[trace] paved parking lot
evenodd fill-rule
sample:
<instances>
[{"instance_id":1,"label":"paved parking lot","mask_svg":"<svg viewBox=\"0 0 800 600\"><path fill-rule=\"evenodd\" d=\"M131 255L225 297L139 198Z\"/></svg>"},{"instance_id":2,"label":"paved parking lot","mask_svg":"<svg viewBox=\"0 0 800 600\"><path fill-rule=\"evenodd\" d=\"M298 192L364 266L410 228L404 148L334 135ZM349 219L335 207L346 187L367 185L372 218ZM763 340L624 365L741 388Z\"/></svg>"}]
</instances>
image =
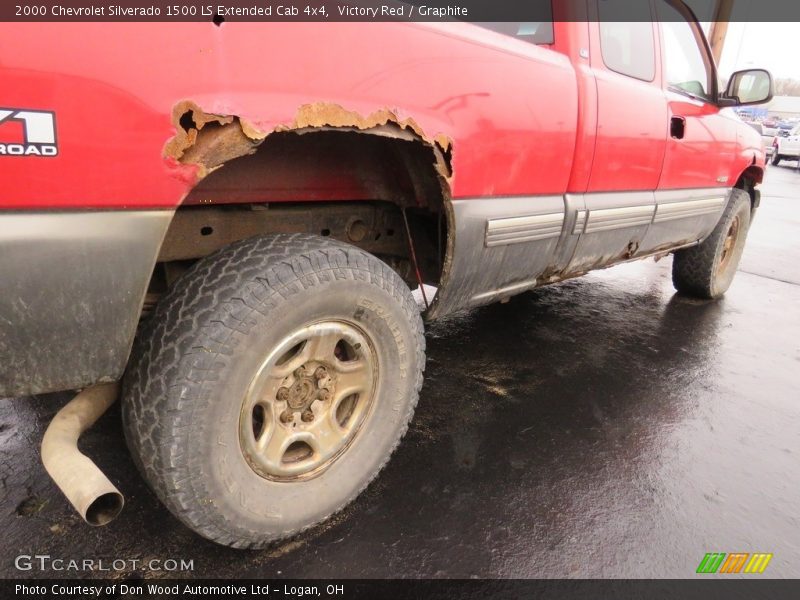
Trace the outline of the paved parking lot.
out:
<instances>
[{"instance_id":1,"label":"paved parking lot","mask_svg":"<svg viewBox=\"0 0 800 600\"><path fill-rule=\"evenodd\" d=\"M38 459L38 447L46 424L69 394L0 400L0 522L5 538L0 546L1 576L55 575L16 571L13 558L21 554L46 554L62 558L194 560L194 576L255 577L691 577L706 552L770 552L775 555L764 576L800 577L800 177L792 162L769 168L762 205L753 226L737 279L724 300L710 304L675 296L670 281L671 259L634 263L597 273L434 324L428 331L428 370L415 421L389 466L358 500L330 522L295 539L257 553L220 548L191 534L162 508L135 471L124 446L118 407L108 413L81 443L127 496L123 516L106 528L93 529L83 524L48 478Z\"/></svg>"}]
</instances>

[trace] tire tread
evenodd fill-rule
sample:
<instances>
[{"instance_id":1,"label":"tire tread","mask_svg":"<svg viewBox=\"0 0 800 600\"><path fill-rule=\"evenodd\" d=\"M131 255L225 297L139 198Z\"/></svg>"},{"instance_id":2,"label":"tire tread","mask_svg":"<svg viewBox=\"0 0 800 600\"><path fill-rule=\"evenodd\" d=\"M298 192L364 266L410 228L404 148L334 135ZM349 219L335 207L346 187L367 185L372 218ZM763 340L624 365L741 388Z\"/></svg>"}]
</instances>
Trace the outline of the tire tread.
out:
<instances>
[{"instance_id":1,"label":"tire tread","mask_svg":"<svg viewBox=\"0 0 800 600\"><path fill-rule=\"evenodd\" d=\"M357 248L337 241L306 234L283 234L250 238L231 245L197 263L174 284L139 330L123 385L123 422L126 439L135 463L155 493L173 514L203 537L237 548L260 548L277 539L292 536L329 518L357 497L384 467L406 432L418 399L425 362L424 330L418 308L407 286L388 265ZM236 334L246 334L255 325L254 312L269 316L270 309L297 293L336 280L359 280L379 286L400 305L417 339L414 366L413 394L403 426L383 462L365 479L363 485L325 517L302 528L280 532L266 539L261 532L245 531L236 523L228 522L221 526L201 500L204 492L192 486L192 459L180 453L187 446L188 426L211 401L204 392L204 385L215 380L242 340Z\"/></svg>"},{"instance_id":2,"label":"tire tread","mask_svg":"<svg viewBox=\"0 0 800 600\"><path fill-rule=\"evenodd\" d=\"M714 290L714 280L717 263L716 259L723 239L727 232L733 216L741 207L743 203L749 204L750 200L749 196L744 190L734 189L726 207L717 225L710 235L700 244L674 252L672 271L672 279L675 289L684 294L705 299L712 299L716 297ZM741 235L746 235L746 229Z\"/></svg>"}]
</instances>

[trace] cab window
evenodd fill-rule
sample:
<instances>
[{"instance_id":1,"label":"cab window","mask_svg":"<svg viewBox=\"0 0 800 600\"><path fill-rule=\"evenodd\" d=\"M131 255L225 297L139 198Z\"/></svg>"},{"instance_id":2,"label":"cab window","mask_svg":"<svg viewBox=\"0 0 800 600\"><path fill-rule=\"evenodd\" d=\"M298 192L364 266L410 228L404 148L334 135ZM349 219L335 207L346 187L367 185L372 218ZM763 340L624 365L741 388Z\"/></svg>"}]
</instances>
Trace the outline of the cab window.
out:
<instances>
[{"instance_id":1,"label":"cab window","mask_svg":"<svg viewBox=\"0 0 800 600\"><path fill-rule=\"evenodd\" d=\"M554 43L554 26L552 20L548 21L534 22L477 22L475 24L487 29L534 44L541 45L548 45Z\"/></svg>"},{"instance_id":2,"label":"cab window","mask_svg":"<svg viewBox=\"0 0 800 600\"><path fill-rule=\"evenodd\" d=\"M601 52L604 64L615 72L645 81L653 81L655 74L655 42L652 22L653 20L649 2L630 3L629 0L599 0L598 5ZM613 19L624 17L626 21L616 21Z\"/></svg>"},{"instance_id":3,"label":"cab window","mask_svg":"<svg viewBox=\"0 0 800 600\"><path fill-rule=\"evenodd\" d=\"M712 100L713 88L708 55L702 47L698 29L695 24L689 22L684 14L665 0L657 0L657 12L661 27L664 62L665 78L670 89L706 100Z\"/></svg>"}]
</instances>

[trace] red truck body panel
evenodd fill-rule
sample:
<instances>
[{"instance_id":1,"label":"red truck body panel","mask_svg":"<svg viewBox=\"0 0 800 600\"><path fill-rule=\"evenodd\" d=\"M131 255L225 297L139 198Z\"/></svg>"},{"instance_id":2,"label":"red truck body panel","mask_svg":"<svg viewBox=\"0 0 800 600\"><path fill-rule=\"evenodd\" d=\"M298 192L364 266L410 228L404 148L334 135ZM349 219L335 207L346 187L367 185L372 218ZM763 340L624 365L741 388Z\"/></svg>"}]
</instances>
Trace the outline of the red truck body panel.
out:
<instances>
[{"instance_id":1,"label":"red truck body panel","mask_svg":"<svg viewBox=\"0 0 800 600\"><path fill-rule=\"evenodd\" d=\"M590 44L597 45L597 23L558 23L554 51L467 24L417 24L231 23L219 28L210 23L22 23L6 28L0 42L0 56L14 58L0 66L3 106L55 111L59 151L57 157L3 156L0 165L4 185L0 197L0 209L175 207L187 193L194 179L188 169L162 157L163 144L175 134L171 110L181 100L192 100L208 112L241 116L266 131L292 123L301 105L325 101L365 115L384 107L416 121L428 136L445 135L453 141L453 198L548 194L571 192L714 187L724 172L731 184L750 163L742 165L733 123L711 104L690 107L704 123L691 143L668 142L667 108L692 104L663 89L658 68L656 82L650 87L604 68L599 51L589 61L562 53L576 50L591 31ZM20 139L19 122L0 123L2 141ZM697 168L697 156L715 160L719 169ZM666 146L692 146L684 152L665 153Z\"/></svg>"},{"instance_id":2,"label":"red truck body panel","mask_svg":"<svg viewBox=\"0 0 800 600\"><path fill-rule=\"evenodd\" d=\"M401 119L411 115L430 137L442 133L453 139L455 178L452 189L455 197L550 193L563 193L567 189L577 124L577 99L574 69L566 56L466 24L450 27L382 23L368 24L286 24L238 23L217 27L210 23L150 24L14 24L0 39L0 56L16 56L12 66L0 66L4 106L56 111L60 154L55 158L3 157L0 174L7 183L0 195L0 208L72 208L173 207L180 203L191 179L184 166L177 168L161 157L165 142L174 135L172 108L180 101L190 99L209 112L238 115L267 131L293 122L299 106L325 100L365 115L382 108L394 109Z\"/></svg>"},{"instance_id":3,"label":"red truck body panel","mask_svg":"<svg viewBox=\"0 0 800 600\"><path fill-rule=\"evenodd\" d=\"M434 148L434 159L447 162L439 204L416 201L440 223L438 292L426 315L430 318L481 305L597 268L698 243L712 231L742 173L760 182L765 158L759 134L714 104L669 90L662 73L661 28L654 22L655 66L653 81L638 80L607 68L601 49L599 23L574 17L592 3L556 3L552 45L537 45L468 23L150 23L19 23L0 25L0 278L4 286L0 314L0 393L15 395L74 388L119 378L124 369L150 280L175 209L183 203L272 203L292 201L393 200L370 195L357 168L350 173L334 162L301 172L288 160L274 168L270 182L252 177L225 182L214 198L196 198L202 167L166 150L170 142L197 130L180 123L186 107L234 119L259 139L276 131L352 127L347 119L368 120L376 114L391 115L382 121ZM305 126L299 116L318 105L350 116ZM686 123L684 139L671 137L673 117ZM376 136L380 127L364 125Z\"/></svg>"}]
</instances>

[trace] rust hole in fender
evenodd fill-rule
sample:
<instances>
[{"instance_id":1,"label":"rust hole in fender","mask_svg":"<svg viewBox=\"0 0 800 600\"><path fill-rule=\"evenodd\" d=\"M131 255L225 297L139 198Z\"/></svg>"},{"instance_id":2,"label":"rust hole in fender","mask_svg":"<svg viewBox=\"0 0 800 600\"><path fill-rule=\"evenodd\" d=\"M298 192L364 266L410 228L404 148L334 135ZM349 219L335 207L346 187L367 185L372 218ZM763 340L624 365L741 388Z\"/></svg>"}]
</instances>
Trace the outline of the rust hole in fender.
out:
<instances>
[{"instance_id":1,"label":"rust hole in fender","mask_svg":"<svg viewBox=\"0 0 800 600\"><path fill-rule=\"evenodd\" d=\"M242 115L209 112L192 100L184 100L173 106L172 119L175 132L162 149L164 158L188 188L180 203L187 208L203 205L246 205L261 211L278 210L278 204L303 206L311 201L328 202L332 208L337 201L383 203L409 213L418 254L424 257L415 279L442 285L449 280L455 243L452 192L453 179L453 141L444 134L429 135L413 118L400 115L394 109L382 108L365 115L332 103L322 102L300 105L291 120L265 125ZM359 244L376 246L375 252L391 245L387 260L405 255L408 236L407 232L400 236L402 222L387 221L364 232L332 227L321 221L317 234L349 239L348 234L363 238ZM220 244L232 236L223 225L203 222L199 225L213 227L213 233L198 237ZM398 262L396 269L405 274L409 269ZM174 256L190 258L183 250ZM283 228L295 227L287 221Z\"/></svg>"},{"instance_id":2,"label":"rust hole in fender","mask_svg":"<svg viewBox=\"0 0 800 600\"><path fill-rule=\"evenodd\" d=\"M208 113L192 101L182 101L173 107L173 122L177 132L165 145L163 155L184 164L198 166L197 181L201 180L211 172L233 159L253 154L269 135L281 132L294 132L300 135L314 131L327 130L345 130L420 143L433 149L435 170L449 189L449 184L452 177L452 141L442 134L429 138L412 118L401 119L390 109L380 109L366 116L348 110L336 104L322 102L300 106L291 124L279 125L267 132L240 116Z\"/></svg>"}]
</instances>

